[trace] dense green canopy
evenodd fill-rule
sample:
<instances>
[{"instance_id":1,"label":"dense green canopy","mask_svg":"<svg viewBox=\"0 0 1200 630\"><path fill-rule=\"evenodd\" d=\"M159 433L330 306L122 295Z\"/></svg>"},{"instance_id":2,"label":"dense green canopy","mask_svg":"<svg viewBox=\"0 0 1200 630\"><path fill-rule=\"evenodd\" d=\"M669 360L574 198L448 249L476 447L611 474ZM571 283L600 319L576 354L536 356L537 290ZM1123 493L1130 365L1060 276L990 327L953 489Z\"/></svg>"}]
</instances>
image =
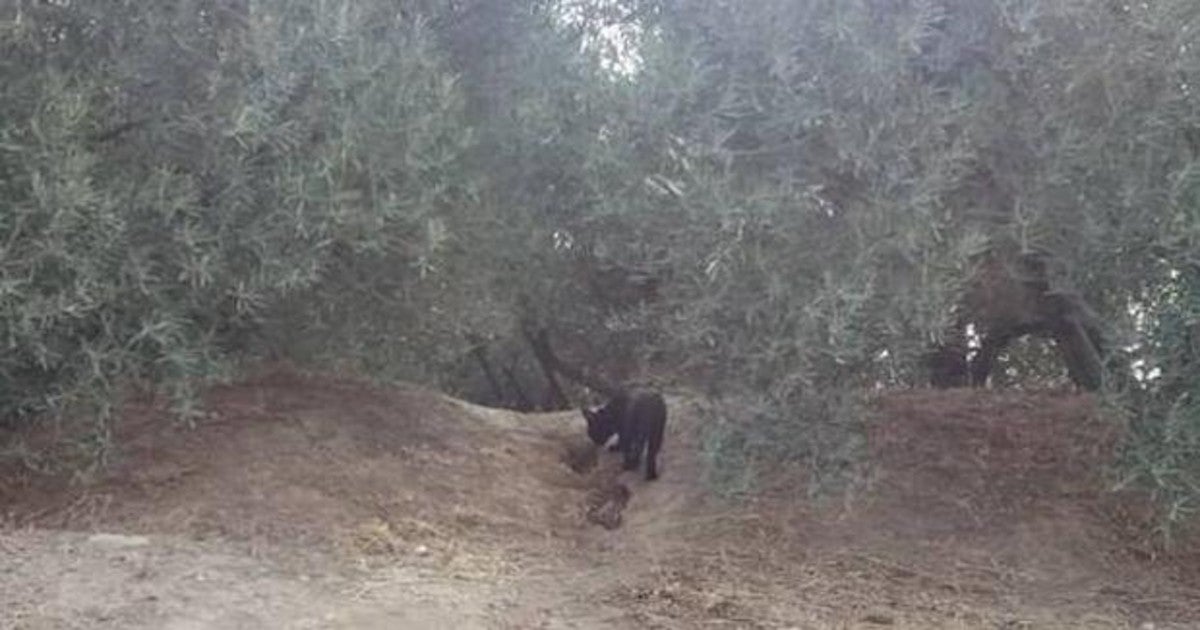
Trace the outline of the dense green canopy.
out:
<instances>
[{"instance_id":1,"label":"dense green canopy","mask_svg":"<svg viewBox=\"0 0 1200 630\"><path fill-rule=\"evenodd\" d=\"M576 402L578 381L645 379L691 387L718 402L709 442L718 483L742 481L764 457L804 458L822 478L854 464L861 393L876 387L925 386L929 352L957 334L980 332L987 314L964 307L982 261L1040 255L1038 300L1068 296L1103 324L1106 393L1129 420L1127 479L1150 484L1173 516L1184 516L1200 495L1200 225L1200 6L1191 0L1123 4L1106 0L524 0L181 0L173 2L15 0L0 7L0 373L0 428L14 429L52 417L92 426L85 450L103 460L113 403L132 384L170 392L183 418L195 419L196 386L247 362L280 359L426 382L479 401L527 408ZM1053 341L1009 345L990 378L995 385L1034 386L1068 382ZM6 453L27 456L11 438Z\"/></svg>"}]
</instances>

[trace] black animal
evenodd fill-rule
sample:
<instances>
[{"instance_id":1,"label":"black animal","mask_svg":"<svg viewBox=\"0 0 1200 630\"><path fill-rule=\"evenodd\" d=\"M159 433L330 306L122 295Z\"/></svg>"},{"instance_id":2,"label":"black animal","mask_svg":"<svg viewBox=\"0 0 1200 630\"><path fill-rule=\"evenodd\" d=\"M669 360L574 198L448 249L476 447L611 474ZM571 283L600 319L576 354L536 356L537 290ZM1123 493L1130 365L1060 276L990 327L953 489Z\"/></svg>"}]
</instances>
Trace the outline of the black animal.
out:
<instances>
[{"instance_id":1,"label":"black animal","mask_svg":"<svg viewBox=\"0 0 1200 630\"><path fill-rule=\"evenodd\" d=\"M659 393L652 391L636 390L632 391L621 391L611 398L601 407L581 410L587 422L588 437L599 446L605 445L615 433L619 441L609 450L622 452L625 470L636 470L639 466L643 450L647 451L645 480L657 480L657 456L663 444L667 412L665 401Z\"/></svg>"}]
</instances>

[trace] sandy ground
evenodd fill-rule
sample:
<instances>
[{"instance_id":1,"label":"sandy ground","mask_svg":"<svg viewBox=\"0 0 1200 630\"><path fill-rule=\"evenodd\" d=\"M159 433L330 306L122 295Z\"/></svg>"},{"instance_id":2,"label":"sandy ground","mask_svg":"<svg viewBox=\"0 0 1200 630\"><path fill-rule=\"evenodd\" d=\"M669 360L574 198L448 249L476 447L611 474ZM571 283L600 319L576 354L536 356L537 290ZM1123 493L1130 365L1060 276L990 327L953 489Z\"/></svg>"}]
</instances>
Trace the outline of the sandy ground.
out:
<instances>
[{"instance_id":1,"label":"sandy ground","mask_svg":"<svg viewBox=\"0 0 1200 630\"><path fill-rule=\"evenodd\" d=\"M119 431L122 452L104 477L86 482L34 476L15 468L0 473L0 628L308 629L396 628L1200 628L1200 555L1188 545L1163 558L1144 545L1146 516L1139 498L1110 494L1096 473L1111 456L1116 430L1098 419L1088 398L1060 392L915 391L886 394L877 401L868 436L871 467L853 493L814 503L794 471L779 470L755 495L734 500L711 497L702 479L699 436L703 414L684 398L673 397L661 480L649 483L619 469L616 455L589 450L578 414L524 414L480 408L423 390L279 370L214 390L208 397L209 416L194 429L174 426L154 399L130 402Z\"/></svg>"}]
</instances>

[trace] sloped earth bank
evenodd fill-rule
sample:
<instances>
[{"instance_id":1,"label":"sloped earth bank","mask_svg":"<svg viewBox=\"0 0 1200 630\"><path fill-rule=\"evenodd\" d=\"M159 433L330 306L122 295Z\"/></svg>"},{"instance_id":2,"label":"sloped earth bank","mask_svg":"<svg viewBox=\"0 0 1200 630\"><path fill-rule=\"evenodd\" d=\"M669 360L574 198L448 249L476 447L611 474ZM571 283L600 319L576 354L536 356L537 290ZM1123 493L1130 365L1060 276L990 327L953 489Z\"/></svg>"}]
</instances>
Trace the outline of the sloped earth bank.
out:
<instances>
[{"instance_id":1,"label":"sloped earth bank","mask_svg":"<svg viewBox=\"0 0 1200 630\"><path fill-rule=\"evenodd\" d=\"M578 413L526 415L471 406L430 392L280 370L210 392L210 415L193 430L171 426L154 400L131 402L118 435L125 447L105 477L84 485L6 471L0 477L0 628L247 628L1200 628L1199 556L1186 546L1170 559L1156 558L1138 545L1146 519L1137 500L1107 493L1095 470L1111 458L1115 430L1094 417L1090 400L1066 393L913 391L880 397L868 433L872 469L855 491L818 505L805 497L804 484L783 470L758 495L731 504L705 493L698 454L701 413L674 397L660 481L648 484L618 469L615 455L601 452L594 467Z\"/></svg>"}]
</instances>

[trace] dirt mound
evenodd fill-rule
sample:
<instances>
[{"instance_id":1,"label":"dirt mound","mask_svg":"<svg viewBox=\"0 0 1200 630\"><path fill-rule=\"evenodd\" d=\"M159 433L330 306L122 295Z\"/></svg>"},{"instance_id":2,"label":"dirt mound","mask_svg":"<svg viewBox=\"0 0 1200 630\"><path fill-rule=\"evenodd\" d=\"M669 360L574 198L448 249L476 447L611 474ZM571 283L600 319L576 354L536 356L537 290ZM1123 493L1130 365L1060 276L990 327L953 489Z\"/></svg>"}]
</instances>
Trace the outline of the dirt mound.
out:
<instances>
[{"instance_id":1,"label":"dirt mound","mask_svg":"<svg viewBox=\"0 0 1200 630\"><path fill-rule=\"evenodd\" d=\"M890 574L980 594L985 599L1007 595L1047 610L1061 609L1063 601L1074 601L1080 611L1116 609L1139 618L1197 619L1200 607L1186 561L1192 553L1185 548L1172 560L1148 562L1149 518L1144 497L1112 493L1106 474L1114 461L1122 427L1098 413L1093 397L1060 391L918 390L881 397L867 437L874 469L871 490L851 513L841 515L838 534L872 556L872 564Z\"/></svg>"},{"instance_id":2,"label":"dirt mound","mask_svg":"<svg viewBox=\"0 0 1200 630\"><path fill-rule=\"evenodd\" d=\"M1142 548L1145 532L1124 521L1131 502L1110 492L1103 474L1113 458L1120 427L1101 418L1091 397L1058 391L915 390L878 396L867 424L868 474L851 492L815 502L802 485L778 478L767 481L772 490L736 502L694 501L648 527L663 535L653 541L663 563L656 574L608 593L609 601L631 612L643 624L670 617L692 628L717 621L747 628L800 627L971 627L1056 628L1200 627L1200 591L1194 573L1186 570L1187 554L1151 561ZM646 507L661 518L669 506Z\"/></svg>"},{"instance_id":3,"label":"dirt mound","mask_svg":"<svg viewBox=\"0 0 1200 630\"><path fill-rule=\"evenodd\" d=\"M1104 490L1101 475L1113 459L1119 433L1115 425L1098 418L1091 398L1059 392L987 392L962 390L942 392L918 391L882 397L868 435L872 462L876 466L878 490L875 499L881 515L887 514L892 536L916 538L984 532L990 535L1009 533L1022 522L1046 516L1061 518L1064 510L1088 509Z\"/></svg>"},{"instance_id":4,"label":"dirt mound","mask_svg":"<svg viewBox=\"0 0 1200 630\"><path fill-rule=\"evenodd\" d=\"M889 394L880 399L868 433L875 486L864 508L865 520L885 524L890 538L899 540L954 539L988 549L1000 556L1018 552L1053 565L1067 549L1075 549L1081 557L1114 562L1151 559L1159 553L1153 510L1148 498L1131 491L1113 492L1110 474L1124 427L1100 414L1093 397L1060 391L917 391ZM1185 567L1196 552L1185 542L1171 560L1176 566Z\"/></svg>"},{"instance_id":5,"label":"dirt mound","mask_svg":"<svg viewBox=\"0 0 1200 630\"><path fill-rule=\"evenodd\" d=\"M234 385L215 387L205 399L208 415L194 430L171 423L161 401L140 400L129 403L115 437L122 448L112 468L99 482L81 488L54 480L26 478L25 484L12 484L0 505L9 505L8 521L19 526L80 530L100 529L152 534L180 534L200 539L219 538L269 545L282 542L331 547L351 545L363 551L448 556L465 545L497 551L528 540L567 539L579 528L588 480L571 474L561 459L573 432L562 416L529 416L515 420L502 412L482 411L416 387L376 387L361 381L304 375L279 369Z\"/></svg>"},{"instance_id":6,"label":"dirt mound","mask_svg":"<svg viewBox=\"0 0 1200 630\"><path fill-rule=\"evenodd\" d=\"M188 564L210 564L235 588L239 580L277 596L232 602L249 627L393 627L418 595L432 621L413 627L550 628L1028 627L1055 628L1199 627L1200 596L1194 574L1140 552L1121 521L1123 503L1108 492L1101 472L1111 459L1119 428L1100 420L1091 398L1059 392L915 391L879 395L867 427L869 472L851 492L818 502L789 470L749 497L725 499L709 494L704 482L702 412L693 400L673 396L658 482L620 471L619 457L588 444L578 412L528 415L473 406L419 388L377 386L361 381L278 370L210 391L205 404L211 415L194 429L172 426L160 401L132 401L119 428L120 457L105 477L90 485L0 473L0 508L22 568L10 584L0 572L0 608L45 611L35 599L82 560L97 568L135 556L178 565L151 589L137 570L78 601L130 600L118 617L129 627L164 627L162 619L203 613L188 602ZM97 550L71 539L29 537L11 527L148 535L145 550ZM322 575L322 567L349 558L369 572L326 579L338 589L317 588L293 571L233 561L248 548L253 559L306 557L303 575ZM68 606L64 626L96 625L90 612ZM309 621L283 624L290 609ZM61 554L65 545L86 550L82 556Z\"/></svg>"}]
</instances>

